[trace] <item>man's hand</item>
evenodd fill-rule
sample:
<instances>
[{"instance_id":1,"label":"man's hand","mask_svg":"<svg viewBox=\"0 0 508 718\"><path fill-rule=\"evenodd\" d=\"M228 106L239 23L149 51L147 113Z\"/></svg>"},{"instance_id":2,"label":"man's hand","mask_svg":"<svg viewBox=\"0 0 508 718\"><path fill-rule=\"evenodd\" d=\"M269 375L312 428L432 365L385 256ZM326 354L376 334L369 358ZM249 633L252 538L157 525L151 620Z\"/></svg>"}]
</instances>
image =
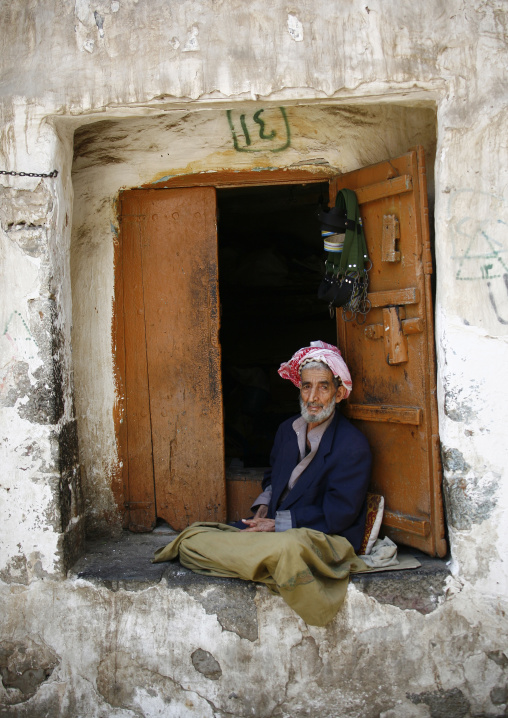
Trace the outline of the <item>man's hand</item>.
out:
<instances>
[{"instance_id":1,"label":"man's hand","mask_svg":"<svg viewBox=\"0 0 508 718\"><path fill-rule=\"evenodd\" d=\"M244 531L249 532L275 532L275 520L266 518L258 518L254 517L253 519L241 519L246 525Z\"/></svg>"}]
</instances>

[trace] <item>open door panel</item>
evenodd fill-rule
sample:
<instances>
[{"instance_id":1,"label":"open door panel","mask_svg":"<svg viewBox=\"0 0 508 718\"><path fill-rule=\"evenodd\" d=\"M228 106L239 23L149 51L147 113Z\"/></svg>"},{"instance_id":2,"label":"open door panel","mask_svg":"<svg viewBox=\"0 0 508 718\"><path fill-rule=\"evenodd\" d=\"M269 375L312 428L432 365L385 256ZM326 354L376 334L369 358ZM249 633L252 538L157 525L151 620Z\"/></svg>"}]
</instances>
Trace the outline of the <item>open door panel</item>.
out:
<instances>
[{"instance_id":1,"label":"open door panel","mask_svg":"<svg viewBox=\"0 0 508 718\"><path fill-rule=\"evenodd\" d=\"M338 343L352 374L353 390L345 408L345 414L354 421L368 438L373 452L372 490L383 495L385 500L384 530L394 541L417 548L432 555L445 556L446 546L441 488L442 474L440 460L437 417L433 318L431 284L432 261L430 246L424 153L421 147L401 157L337 177L330 183L330 200L333 205L338 191L346 187L356 191L372 268L369 273L369 297L372 307L364 324L344 321L337 309Z\"/></svg>"},{"instance_id":2,"label":"open door panel","mask_svg":"<svg viewBox=\"0 0 508 718\"><path fill-rule=\"evenodd\" d=\"M124 461L126 524L133 531L147 531L153 528L158 517L179 531L194 521L224 521L226 516L220 364L215 188L211 187L198 188L127 191L121 197L121 229L123 338L124 344L125 428L122 433Z\"/></svg>"}]
</instances>

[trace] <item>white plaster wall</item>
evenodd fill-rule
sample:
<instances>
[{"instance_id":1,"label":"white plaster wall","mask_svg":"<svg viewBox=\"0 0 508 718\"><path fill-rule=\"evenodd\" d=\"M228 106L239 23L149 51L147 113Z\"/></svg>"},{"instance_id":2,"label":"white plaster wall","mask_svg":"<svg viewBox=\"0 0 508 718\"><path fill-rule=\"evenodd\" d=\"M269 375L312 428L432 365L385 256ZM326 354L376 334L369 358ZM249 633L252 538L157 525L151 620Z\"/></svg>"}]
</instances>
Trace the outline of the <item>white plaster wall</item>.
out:
<instances>
[{"instance_id":1,"label":"white plaster wall","mask_svg":"<svg viewBox=\"0 0 508 718\"><path fill-rule=\"evenodd\" d=\"M307 626L280 598L272 596L264 586L256 590L258 637L251 641L223 628L214 614L207 613L199 601L180 588L169 590L165 583L140 591L109 591L78 579L63 583L39 582L28 587L0 586L3 604L16 602L24 624L4 614L1 619L3 633L10 644L26 645L25 661L53 669L35 696L20 703L20 690L0 687L0 699L10 716L47 715L101 717L219 718L232 715L242 718L322 716L328 718L426 718L432 716L497 716L505 707L498 702L506 681L506 625L502 623L502 609L468 588L450 595L438 610L428 615L380 604L350 586L345 603L336 619L325 628ZM220 675L212 679L195 669L191 655L198 649L210 653L220 666ZM204 586L201 594L214 589Z\"/></svg>"},{"instance_id":2,"label":"white plaster wall","mask_svg":"<svg viewBox=\"0 0 508 718\"><path fill-rule=\"evenodd\" d=\"M0 571L3 576L10 575L22 583L61 569L61 540L63 531L58 500L59 489L58 450L56 435L58 428L38 405L30 406L30 385L33 391L43 389L45 378L37 375L57 351L62 373L62 391L63 411L59 422L73 418L73 406L70 344L71 306L69 260L70 218L72 211L72 184L45 178L4 177L2 178L1 239L0 249L2 281L0 356L0 373L1 499L3 528ZM33 121L31 107L18 98L5 105L1 139L3 166L15 166L27 172L47 173L56 166L61 167L60 177L70 176L72 137L67 137L67 146L41 116ZM52 345L51 328L53 317L62 339L58 350Z\"/></svg>"},{"instance_id":3,"label":"white plaster wall","mask_svg":"<svg viewBox=\"0 0 508 718\"><path fill-rule=\"evenodd\" d=\"M3 42L0 57L0 166L17 171L60 171L57 180L43 180L53 204L40 228L46 242L39 260L28 254L4 230L0 233L3 280L1 315L7 321L16 310L16 324L3 324L0 351L2 397L20 390L17 371L26 361L30 380L48 355L42 319L34 353L27 349L25 325L35 327L31 299L54 301L63 338L64 419L72 416L70 221L79 229L84 217L72 199L70 129L101 117L151 117L166 112L207 110L201 119L211 137L217 136L206 123L241 102L291 106L323 101L329 104L435 103L437 110L436 190L435 215L437 270L436 336L438 353L440 430L445 459L445 492L449 498L449 529L455 580L448 602L427 617L382 606L350 587L346 608L328 629L307 629L281 604L264 593L259 600L260 654L251 660L269 677L268 698L255 704L268 713L287 690L286 716L312 711L311 635L323 662L320 675L332 676L318 697L329 691L352 715L429 716L429 707L409 701L407 692L461 689L471 702L464 715L497 715L506 704L492 705L493 690L505 691L508 528L506 367L507 363L506 198L507 11L504 0L372 1L271 3L211 0L170 3L159 0L14 1L2 3ZM59 569L59 504L52 445L54 428L19 417L25 394L1 407L2 470L0 483L3 531L1 541L2 640L42 640L61 660L54 680L43 684L32 703L35 712L47 700L62 715L156 715L164 711L164 696L177 700L173 715L213 714L207 699L220 701L218 714L225 714L230 683L223 692L195 682L182 642L196 645L209 631L220 659L246 684L233 659L246 657L242 638L231 642L190 599L169 598L162 587L128 596L43 577ZM157 675L128 694L122 708L104 702L96 679L111 644L126 658L128 668L115 674L122 689L138 666ZM76 168L75 194L83 201L85 184L104 182L105 207L90 203L105 221L112 218L113 189L167 170L167 163L146 168L128 161L128 147L123 162L133 168L122 178L102 179L101 168ZM111 235L75 246L80 273L74 287L83 296L86 266L103 259L106 267L97 286L104 305L111 298ZM96 410L107 413L112 398L111 363L104 345L97 346L106 402ZM185 172L204 165L210 148L196 150L187 160L176 148L171 166ZM2 188L35 191L38 181L1 177ZM363 668L353 696L342 679L347 665ZM106 312L99 327L89 328L90 336L105 337ZM328 147L326 157L348 166L345 156ZM379 157L377 149L354 159L365 164ZM291 150L293 162L305 158L305 145ZM85 430L93 437L95 419L84 417ZM0 207L10 209L12 201L4 191ZM27 219L39 211L27 200ZM111 456L112 444L107 437L105 453ZM247 702L243 715L256 712ZM302 653L289 670L290 657ZM49 474L39 469L51 460Z\"/></svg>"},{"instance_id":4,"label":"white plaster wall","mask_svg":"<svg viewBox=\"0 0 508 718\"><path fill-rule=\"evenodd\" d=\"M504 596L508 595L506 564L508 490L506 478L507 450L506 434L508 398L506 375L508 341L508 249L506 228L508 220L507 193L508 182L506 110L499 106L499 82L488 83L491 96L478 112L478 95L470 96L477 83L480 96L489 95L482 83L471 82L464 90L464 97L459 106L446 97L438 113L438 125L441 129L436 165L436 182L440 188L436 195L436 254L438 269L436 313L436 338L440 383L440 435L444 453L453 452L451 467L445 462L445 491L459 500L460 505L449 525L454 566L484 591ZM479 65L487 72L483 55ZM468 122L467 117L466 103L471 108Z\"/></svg>"},{"instance_id":5,"label":"white plaster wall","mask_svg":"<svg viewBox=\"0 0 508 718\"><path fill-rule=\"evenodd\" d=\"M320 8L311 0L298 0L290 9L284 4L245 3L240 0L186 0L171 5L161 0L77 1L73 4L55 0L47 0L43 12L36 12L37 0L28 0L6 6L6 26L15 28L3 54L6 94L43 98L60 110L78 113L96 108L159 101L237 99L296 99L356 94L370 96L419 88L444 89L445 81L440 70L440 56L451 44L456 53L463 52L465 61L474 61L479 30L493 31L493 43L499 34L498 22L502 22L502 4L471 4L433 2L416 6L408 1L366 4L334 2ZM33 66L44 70L34 75ZM295 19L301 30L294 32Z\"/></svg>"}]
</instances>

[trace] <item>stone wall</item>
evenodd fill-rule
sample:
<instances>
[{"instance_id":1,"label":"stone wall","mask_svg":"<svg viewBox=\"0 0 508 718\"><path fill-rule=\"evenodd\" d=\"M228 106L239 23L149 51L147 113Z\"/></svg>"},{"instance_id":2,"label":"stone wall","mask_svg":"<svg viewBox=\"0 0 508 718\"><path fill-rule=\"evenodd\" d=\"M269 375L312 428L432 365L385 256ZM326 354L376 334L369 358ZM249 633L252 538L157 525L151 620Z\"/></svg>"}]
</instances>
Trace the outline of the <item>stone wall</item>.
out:
<instances>
[{"instance_id":1,"label":"stone wall","mask_svg":"<svg viewBox=\"0 0 508 718\"><path fill-rule=\"evenodd\" d=\"M292 5L226 0L167 2L160 0L11 1L2 8L0 169L38 173L59 170L56 179L0 175L1 326L0 351L1 506L0 571L2 598L0 673L4 715L216 715L499 716L506 710L506 635L508 530L506 350L507 312L507 11L503 0L476 0L321 3L300 0ZM259 588L254 601L259 634L255 642L230 632L189 593L160 584L137 591L109 591L65 574L83 548L85 522L97 532L115 509L109 488L116 458L111 412L116 398L110 340L116 201L120 189L196 171L324 165L342 172L387 158L422 143L435 180L436 318L440 427L452 571L447 600L428 616L375 601L351 585L344 610L326 630L306 627L278 600ZM239 152L226 112L279 114L283 106L291 126L291 143L255 146L256 153Z\"/></svg>"}]
</instances>

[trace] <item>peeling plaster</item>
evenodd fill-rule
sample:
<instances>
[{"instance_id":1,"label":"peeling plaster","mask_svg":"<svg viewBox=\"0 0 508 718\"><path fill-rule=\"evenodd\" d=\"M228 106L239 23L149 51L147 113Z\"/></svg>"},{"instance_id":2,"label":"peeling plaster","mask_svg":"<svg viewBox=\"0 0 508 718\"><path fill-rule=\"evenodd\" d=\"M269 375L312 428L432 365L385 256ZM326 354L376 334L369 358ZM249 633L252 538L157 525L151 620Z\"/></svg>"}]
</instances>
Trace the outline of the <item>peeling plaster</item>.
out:
<instances>
[{"instance_id":1,"label":"peeling plaster","mask_svg":"<svg viewBox=\"0 0 508 718\"><path fill-rule=\"evenodd\" d=\"M448 449L442 446L443 466L445 473L444 489L449 521L453 527L462 530L469 530L473 523L481 523L490 517L497 503L496 498L498 486L502 475L488 471L486 466L480 476L474 474L461 453L456 449Z\"/></svg>"},{"instance_id":2,"label":"peeling plaster","mask_svg":"<svg viewBox=\"0 0 508 718\"><path fill-rule=\"evenodd\" d=\"M193 665L196 670L210 680L219 680L222 674L222 670L219 663L209 651L205 651L201 649L196 649L191 655Z\"/></svg>"},{"instance_id":3,"label":"peeling plaster","mask_svg":"<svg viewBox=\"0 0 508 718\"><path fill-rule=\"evenodd\" d=\"M6 691L6 704L11 706L25 702L35 695L43 683L48 680L58 664L58 657L47 645L34 642L28 638L26 642L0 642L0 673L2 684Z\"/></svg>"},{"instance_id":4,"label":"peeling plaster","mask_svg":"<svg viewBox=\"0 0 508 718\"><path fill-rule=\"evenodd\" d=\"M196 2L78 0L74 3L25 1L6 3L3 21L8 34L0 60L2 87L0 147L5 169L60 172L56 182L2 176L0 183L0 254L3 286L10 287L0 304L1 328L0 494L3 514L1 547L2 641L15 659L12 671L23 676L22 646L37 659L24 687L37 690L16 715L167 716L336 716L338 706L353 718L427 718L432 715L496 716L507 711L506 620L508 584L507 388L499 378L508 361L505 275L508 171L506 93L506 6L501 0L412 3L334 3L322 8L309 0L294 7L219 0ZM248 630L234 626L223 597L168 590L164 584L134 592L105 590L79 580L61 580L65 537L76 547L83 522L75 464L81 462L88 524L96 530L113 506L108 486L116 455L111 416L115 393L109 338L113 289L111 224L116 222L114 203L120 189L148 183L164 176L217 169L252 169L275 166L273 152L236 153L224 113L233 106L243 113L284 105L291 120L291 145L279 153L276 166L286 167L320 157L339 172L370 164L420 142L429 146L438 126L435 217L437 274L436 331L439 372L439 431L442 442L452 558L458 588L428 615L378 602L350 585L344 609L327 629L309 629L276 597L257 589ZM77 156L71 181L72 132L76 127L102 120L119 122L119 127L91 128L89 148ZM198 649L215 657L223 673L216 681L194 669L191 656ZM0 699L4 705L21 689L0 685ZM80 456L75 452L73 371ZM87 367L87 342L94 347L94 367ZM69 248L71 220L74 226L72 256ZM54 660L59 663L38 683Z\"/></svg>"},{"instance_id":5,"label":"peeling plaster","mask_svg":"<svg viewBox=\"0 0 508 718\"><path fill-rule=\"evenodd\" d=\"M189 31L187 39L183 48L182 47L182 52L196 52L200 50L198 38L199 33L199 29L195 24Z\"/></svg>"},{"instance_id":6,"label":"peeling plaster","mask_svg":"<svg viewBox=\"0 0 508 718\"><path fill-rule=\"evenodd\" d=\"M408 698L415 704L423 703L429 706L431 718L463 718L468 714L470 707L470 703L459 689L456 688L446 691L442 689L432 692L424 692L420 694L408 694Z\"/></svg>"},{"instance_id":7,"label":"peeling plaster","mask_svg":"<svg viewBox=\"0 0 508 718\"><path fill-rule=\"evenodd\" d=\"M440 436L443 449L443 484L452 554L463 575L474 582L482 583L483 590L502 595L508 590L508 579L503 566L508 544L508 536L501 527L506 525L508 490L504 475L506 445L504 428L508 419L508 395L506 387L500 380L500 367L505 366L507 345L505 338L497 339L482 328L464 325L457 317L444 317L440 308L440 300L438 296L437 312L438 358L441 375L438 379L438 389L441 396ZM445 325L447 336L440 336Z\"/></svg>"},{"instance_id":8,"label":"peeling plaster","mask_svg":"<svg viewBox=\"0 0 508 718\"><path fill-rule=\"evenodd\" d=\"M148 705L149 709L160 708L167 714L176 715L200 717L213 716L207 703L195 692L186 690L169 677L155 670L148 670L139 665L134 674L131 658L126 652L120 651L107 657L99 665L97 689L111 707L135 710Z\"/></svg>"},{"instance_id":9,"label":"peeling plaster","mask_svg":"<svg viewBox=\"0 0 508 718\"><path fill-rule=\"evenodd\" d=\"M303 31L303 25L295 15L288 14L287 25L289 34L295 42L302 42L304 38Z\"/></svg>"},{"instance_id":10,"label":"peeling plaster","mask_svg":"<svg viewBox=\"0 0 508 718\"><path fill-rule=\"evenodd\" d=\"M255 603L256 585L240 581L232 584L227 592L218 588L204 587L202 582L194 582L185 586L185 590L203 606L207 614L214 614L224 630L232 631L242 638L252 641L258 640L257 608Z\"/></svg>"}]
</instances>

